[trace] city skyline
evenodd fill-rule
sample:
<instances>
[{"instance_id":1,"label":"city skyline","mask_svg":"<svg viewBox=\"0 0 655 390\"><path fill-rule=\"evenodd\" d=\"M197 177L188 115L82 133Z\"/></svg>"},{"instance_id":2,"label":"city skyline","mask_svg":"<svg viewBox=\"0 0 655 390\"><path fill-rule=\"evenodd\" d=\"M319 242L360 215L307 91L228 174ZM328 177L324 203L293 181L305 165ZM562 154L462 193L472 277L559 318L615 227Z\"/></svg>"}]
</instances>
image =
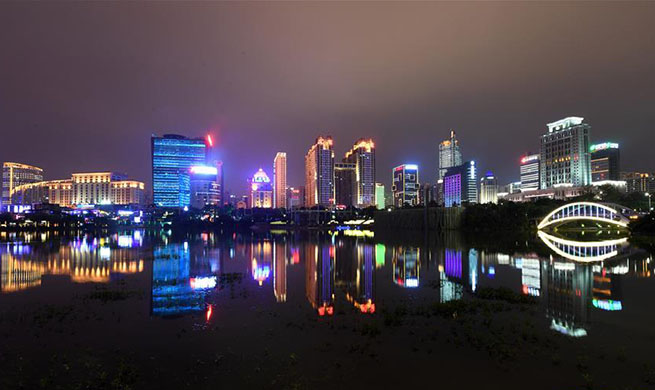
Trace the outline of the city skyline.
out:
<instances>
[{"instance_id":1,"label":"city skyline","mask_svg":"<svg viewBox=\"0 0 655 390\"><path fill-rule=\"evenodd\" d=\"M99 5L80 7L57 5L4 4L0 45L8 55L1 77L0 127L7 130L0 151L0 160L20 162L44 168L46 180L65 177L72 171L116 170L151 185L148 145L150 134L175 133L197 138L211 133L217 142L212 160L225 161L226 189L238 194L248 176L260 166L268 166L276 151L287 151L289 187L303 184L303 154L318 134L331 134L335 141L335 156L342 156L355 138L372 138L376 143L378 172L388 172L395 166L412 161L422 167L424 181L433 183L437 160L433 147L454 129L465 148L465 159L474 158L483 169L493 169L502 184L519 180L516 165L525 150L538 150L537 138L550 120L574 115L587 118L593 127L592 142L616 141L623 147L622 171L655 171L655 158L646 149L653 122L648 102L653 100L655 48L647 29L655 7L634 4L587 7L572 5L478 5L418 4L370 9L359 5L273 6L211 4L194 11L192 7L181 11L194 29L181 22L171 32L168 21L180 11L173 5L118 5L101 13L93 12ZM271 34L247 33L231 19L266 25L285 25ZM454 23L459 26L464 17L476 22L452 36L447 33ZM408 26L403 32L383 28L397 23ZM607 58L618 58L631 66L619 67ZM390 188L390 175L381 175L378 180ZM121 28L127 26L131 39L121 39ZM370 38L366 30L381 32L382 39ZM330 32L335 22L343 25L343 32ZM373 12L374 18L348 18L349 14L361 16ZM73 54L82 49L92 50L82 58ZM59 31L54 36L40 33L41 29ZM151 36L172 37L153 43ZM522 33L529 22L531 34ZM49 66L42 64L46 52ZM357 39L343 40L343 34ZM205 53L204 46L217 54Z\"/></svg>"}]
</instances>

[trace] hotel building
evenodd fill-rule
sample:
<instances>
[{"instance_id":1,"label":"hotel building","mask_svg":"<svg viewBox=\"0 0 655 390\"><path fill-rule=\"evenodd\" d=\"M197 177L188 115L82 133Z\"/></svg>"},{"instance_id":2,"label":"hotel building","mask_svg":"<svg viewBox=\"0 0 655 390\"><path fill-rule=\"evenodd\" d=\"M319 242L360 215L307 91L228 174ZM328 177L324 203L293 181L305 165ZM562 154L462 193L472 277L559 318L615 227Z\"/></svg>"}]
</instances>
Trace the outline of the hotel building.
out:
<instances>
[{"instance_id":1,"label":"hotel building","mask_svg":"<svg viewBox=\"0 0 655 390\"><path fill-rule=\"evenodd\" d=\"M334 160L333 141L330 136L324 137L317 137L315 142L310 148L305 157L305 193L306 199L305 203L306 207L311 207L320 206L329 207L335 203L334 168Z\"/></svg>"},{"instance_id":2,"label":"hotel building","mask_svg":"<svg viewBox=\"0 0 655 390\"><path fill-rule=\"evenodd\" d=\"M480 204L490 203L494 203L494 204L498 202L498 182L496 178L490 170L485 175L485 176L481 178L480 183Z\"/></svg>"},{"instance_id":3,"label":"hotel building","mask_svg":"<svg viewBox=\"0 0 655 390\"><path fill-rule=\"evenodd\" d=\"M419 204L419 190L420 188L418 166L414 164L403 164L403 165L395 167L392 172L392 190L394 202L394 206L398 207L402 207L406 205L415 206Z\"/></svg>"},{"instance_id":4,"label":"hotel building","mask_svg":"<svg viewBox=\"0 0 655 390\"><path fill-rule=\"evenodd\" d=\"M446 172L444 178L444 201L445 207L456 207L466 203L477 203L478 199L477 186L477 171L475 161L469 161L458 166L449 168Z\"/></svg>"},{"instance_id":5,"label":"hotel building","mask_svg":"<svg viewBox=\"0 0 655 390\"><path fill-rule=\"evenodd\" d=\"M583 123L584 117L568 117L548 124L548 132L541 137L540 161L540 189L546 189L561 186L581 187L591 184L591 169L589 135L591 128L589 124Z\"/></svg>"},{"instance_id":6,"label":"hotel building","mask_svg":"<svg viewBox=\"0 0 655 390\"><path fill-rule=\"evenodd\" d=\"M347 152L343 160L344 163L348 163L355 164L355 181L354 204L360 207L367 207L375 205L375 181L376 177L375 166L375 146L372 139L365 139L361 138L353 146L351 150Z\"/></svg>"},{"instance_id":7,"label":"hotel building","mask_svg":"<svg viewBox=\"0 0 655 390\"><path fill-rule=\"evenodd\" d=\"M287 156L285 152L278 152L275 157L274 162L274 169L273 173L274 177L274 202L275 208L286 208L287 204L286 196L287 182Z\"/></svg>"},{"instance_id":8,"label":"hotel building","mask_svg":"<svg viewBox=\"0 0 655 390\"><path fill-rule=\"evenodd\" d=\"M152 136L151 141L153 193L153 200L155 205L163 207L184 207L190 205L191 201L190 188L190 169L194 166L202 166L206 165L208 149L211 145L211 138L204 139L196 138L191 139L180 135L168 134L162 137Z\"/></svg>"},{"instance_id":9,"label":"hotel building","mask_svg":"<svg viewBox=\"0 0 655 390\"><path fill-rule=\"evenodd\" d=\"M15 188L25 184L35 183L43 181L43 171L41 168L25 164L10 162L4 162L2 169L2 201L0 205L7 205L11 204L11 195Z\"/></svg>"}]
</instances>

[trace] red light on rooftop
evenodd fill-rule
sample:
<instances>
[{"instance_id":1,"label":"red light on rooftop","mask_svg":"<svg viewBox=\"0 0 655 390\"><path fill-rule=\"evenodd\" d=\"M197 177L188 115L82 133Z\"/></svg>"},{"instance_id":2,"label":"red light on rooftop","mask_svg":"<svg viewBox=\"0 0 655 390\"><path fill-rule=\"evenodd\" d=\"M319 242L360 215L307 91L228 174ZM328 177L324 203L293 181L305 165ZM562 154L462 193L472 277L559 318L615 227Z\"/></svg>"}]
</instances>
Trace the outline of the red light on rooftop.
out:
<instances>
[{"instance_id":1,"label":"red light on rooftop","mask_svg":"<svg viewBox=\"0 0 655 390\"><path fill-rule=\"evenodd\" d=\"M213 310L212 305L208 305L206 313L206 321L209 321L211 319L213 312Z\"/></svg>"},{"instance_id":2,"label":"red light on rooftop","mask_svg":"<svg viewBox=\"0 0 655 390\"><path fill-rule=\"evenodd\" d=\"M210 147L213 147L213 142L212 138L210 134L207 134L207 142Z\"/></svg>"}]
</instances>

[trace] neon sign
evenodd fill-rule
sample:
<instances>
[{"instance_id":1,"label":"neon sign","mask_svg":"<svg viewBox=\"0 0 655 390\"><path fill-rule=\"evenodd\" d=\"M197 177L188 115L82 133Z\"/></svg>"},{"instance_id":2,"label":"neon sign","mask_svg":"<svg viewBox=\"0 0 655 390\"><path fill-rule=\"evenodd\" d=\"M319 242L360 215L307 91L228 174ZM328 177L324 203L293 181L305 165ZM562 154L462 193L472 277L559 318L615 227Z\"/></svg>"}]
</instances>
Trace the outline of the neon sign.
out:
<instances>
[{"instance_id":1,"label":"neon sign","mask_svg":"<svg viewBox=\"0 0 655 390\"><path fill-rule=\"evenodd\" d=\"M193 166L190 168L190 172L194 174L207 175L217 175L218 173L217 169L216 167L206 166Z\"/></svg>"},{"instance_id":2,"label":"neon sign","mask_svg":"<svg viewBox=\"0 0 655 390\"><path fill-rule=\"evenodd\" d=\"M618 143L614 143L606 142L607 143L595 144L590 146L590 152L594 152L609 149L616 149L620 148Z\"/></svg>"}]
</instances>

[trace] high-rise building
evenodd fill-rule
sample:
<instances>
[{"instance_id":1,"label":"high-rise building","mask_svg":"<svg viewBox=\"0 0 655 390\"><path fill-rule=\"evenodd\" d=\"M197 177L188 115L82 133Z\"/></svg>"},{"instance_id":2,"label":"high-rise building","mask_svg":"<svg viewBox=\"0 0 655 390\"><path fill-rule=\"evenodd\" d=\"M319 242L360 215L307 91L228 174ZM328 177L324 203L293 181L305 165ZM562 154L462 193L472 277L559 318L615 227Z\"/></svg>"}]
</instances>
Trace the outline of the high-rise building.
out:
<instances>
[{"instance_id":1,"label":"high-rise building","mask_svg":"<svg viewBox=\"0 0 655 390\"><path fill-rule=\"evenodd\" d=\"M380 210L385 208L386 207L385 196L385 188L384 184L380 183L376 183L375 188L375 198L376 208Z\"/></svg>"},{"instance_id":2,"label":"high-rise building","mask_svg":"<svg viewBox=\"0 0 655 390\"><path fill-rule=\"evenodd\" d=\"M217 174L218 194L219 199L217 204L220 206L227 204L228 200L225 194L226 194L224 184L224 169L222 161L216 161Z\"/></svg>"},{"instance_id":3,"label":"high-rise building","mask_svg":"<svg viewBox=\"0 0 655 390\"><path fill-rule=\"evenodd\" d=\"M481 178L480 183L480 203L494 203L494 204L498 202L498 182L496 178L491 171L487 171L484 177Z\"/></svg>"},{"instance_id":4,"label":"high-rise building","mask_svg":"<svg viewBox=\"0 0 655 390\"><path fill-rule=\"evenodd\" d=\"M520 164L521 191L531 191L540 189L540 154L527 154L520 159Z\"/></svg>"},{"instance_id":5,"label":"high-rise building","mask_svg":"<svg viewBox=\"0 0 655 390\"><path fill-rule=\"evenodd\" d=\"M260 168L253 176L250 181L250 208L273 208L273 189L268 175Z\"/></svg>"},{"instance_id":6,"label":"high-rise building","mask_svg":"<svg viewBox=\"0 0 655 390\"><path fill-rule=\"evenodd\" d=\"M7 205L11 204L11 199L12 193L16 187L26 184L35 183L43 181L43 171L41 168L25 164L10 162L4 162L2 172L2 201L0 205Z\"/></svg>"},{"instance_id":7,"label":"high-rise building","mask_svg":"<svg viewBox=\"0 0 655 390\"><path fill-rule=\"evenodd\" d=\"M286 208L287 203L286 201L287 179L286 181L287 171L287 157L285 152L278 152L275 157L274 162L274 202L275 208Z\"/></svg>"},{"instance_id":8,"label":"high-rise building","mask_svg":"<svg viewBox=\"0 0 655 390\"><path fill-rule=\"evenodd\" d=\"M206 206L216 206L221 204L220 195L221 187L219 183L219 167L217 163L217 166L202 165L192 166L189 171L190 189L190 206L198 209L202 209Z\"/></svg>"},{"instance_id":9,"label":"high-rise building","mask_svg":"<svg viewBox=\"0 0 655 390\"><path fill-rule=\"evenodd\" d=\"M344 157L343 162L355 164L355 181L354 204L360 207L368 207L375 205L375 182L376 178L375 163L375 146L372 139L362 139L357 141Z\"/></svg>"},{"instance_id":10,"label":"high-rise building","mask_svg":"<svg viewBox=\"0 0 655 390\"><path fill-rule=\"evenodd\" d=\"M357 170L357 165L354 163L335 163L334 166L335 200L335 204L341 206L352 206L356 205L357 181L356 182Z\"/></svg>"},{"instance_id":11,"label":"high-rise building","mask_svg":"<svg viewBox=\"0 0 655 390\"><path fill-rule=\"evenodd\" d=\"M620 181L620 159L619 144L617 143L606 142L590 146L591 160L591 166L592 182L613 181Z\"/></svg>"},{"instance_id":12,"label":"high-rise building","mask_svg":"<svg viewBox=\"0 0 655 390\"><path fill-rule=\"evenodd\" d=\"M415 206L419 204L419 191L420 187L418 166L414 164L404 164L394 168L392 172L392 190L394 202L394 206L398 207L402 207L406 205Z\"/></svg>"},{"instance_id":13,"label":"high-rise building","mask_svg":"<svg viewBox=\"0 0 655 390\"><path fill-rule=\"evenodd\" d=\"M450 138L443 141L439 144L439 165L438 180L443 179L448 168L458 166L462 164L462 155L460 149L459 142L456 138L455 131L451 130L450 134Z\"/></svg>"},{"instance_id":14,"label":"high-rise building","mask_svg":"<svg viewBox=\"0 0 655 390\"><path fill-rule=\"evenodd\" d=\"M308 207L322 206L327 207L333 205L335 201L334 174L334 162L333 141L330 136L324 137L320 136L316 140L307 153L305 157L305 194L306 198L305 205Z\"/></svg>"},{"instance_id":15,"label":"high-rise building","mask_svg":"<svg viewBox=\"0 0 655 390\"><path fill-rule=\"evenodd\" d=\"M459 206L465 203L477 203L478 199L477 186L477 171L475 161L467 161L461 165L454 167L448 168L444 177L444 201L445 207L454 207Z\"/></svg>"},{"instance_id":16,"label":"high-rise building","mask_svg":"<svg viewBox=\"0 0 655 390\"><path fill-rule=\"evenodd\" d=\"M191 139L180 135L168 134L162 137L152 136L151 143L152 160L153 198L154 205L165 207L185 207L191 203L190 188L190 169L194 166L206 166L207 155L210 144L210 139L195 138Z\"/></svg>"},{"instance_id":17,"label":"high-rise building","mask_svg":"<svg viewBox=\"0 0 655 390\"><path fill-rule=\"evenodd\" d=\"M589 147L590 124L583 123L584 117L568 117L548 124L548 132L541 136L540 163L540 189L546 189L561 186L568 186L579 187L591 184L591 165Z\"/></svg>"}]
</instances>

